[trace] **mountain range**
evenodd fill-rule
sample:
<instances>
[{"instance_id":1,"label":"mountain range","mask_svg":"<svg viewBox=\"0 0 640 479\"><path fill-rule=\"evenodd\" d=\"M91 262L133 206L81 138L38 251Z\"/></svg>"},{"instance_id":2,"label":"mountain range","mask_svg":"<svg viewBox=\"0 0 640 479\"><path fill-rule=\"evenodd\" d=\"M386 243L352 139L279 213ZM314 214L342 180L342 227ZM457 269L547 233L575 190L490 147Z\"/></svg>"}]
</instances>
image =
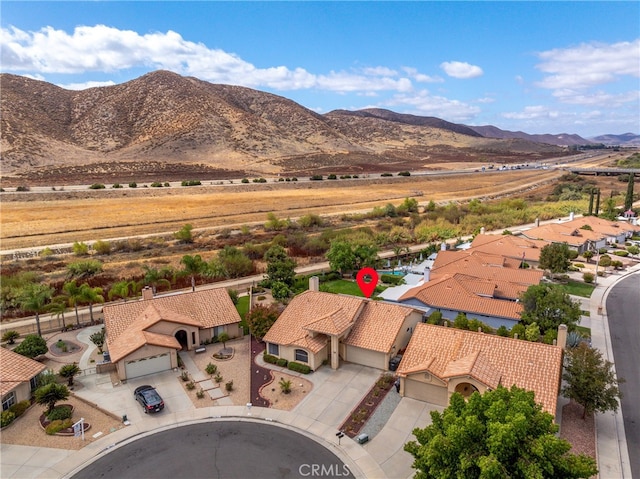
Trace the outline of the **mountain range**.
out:
<instances>
[{"instance_id":1,"label":"mountain range","mask_svg":"<svg viewBox=\"0 0 640 479\"><path fill-rule=\"evenodd\" d=\"M66 90L49 83L11 74L0 74L2 176L24 175L30 172L57 167L87 168L93 164L107 170L126 163L188 165L202 165L216 169L251 174L271 174L328 170L355 171L367 169L417 168L444 161L532 161L567 154L566 146L590 143L577 135L530 135L520 132L508 132L492 126L465 126L436 118L401 114L379 108L354 111L337 110L321 115L283 97L239 86L215 84L165 71L156 71L122 84L76 91Z\"/></svg>"}]
</instances>

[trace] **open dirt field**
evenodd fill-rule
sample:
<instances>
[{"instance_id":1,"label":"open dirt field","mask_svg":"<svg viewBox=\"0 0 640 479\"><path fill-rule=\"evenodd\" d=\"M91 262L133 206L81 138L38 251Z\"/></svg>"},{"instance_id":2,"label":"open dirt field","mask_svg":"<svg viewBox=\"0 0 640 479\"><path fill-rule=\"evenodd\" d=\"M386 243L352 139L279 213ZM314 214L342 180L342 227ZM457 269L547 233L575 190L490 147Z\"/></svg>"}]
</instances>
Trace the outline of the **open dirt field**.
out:
<instances>
[{"instance_id":1,"label":"open dirt field","mask_svg":"<svg viewBox=\"0 0 640 479\"><path fill-rule=\"evenodd\" d=\"M280 182L257 185L242 185L110 190L14 194L3 193L0 238L3 250L85 241L102 240L177 231L188 222L196 229L223 227L228 228L265 221L267 213L273 212L280 218L294 218L310 213L325 215L368 210L389 202L399 204L405 197L414 197L421 203L463 200L473 198L489 198L523 191L543 183L552 181L563 173L555 170L517 170L511 171L476 173L446 176L421 176L386 178L371 180L347 180L289 183Z\"/></svg>"}]
</instances>

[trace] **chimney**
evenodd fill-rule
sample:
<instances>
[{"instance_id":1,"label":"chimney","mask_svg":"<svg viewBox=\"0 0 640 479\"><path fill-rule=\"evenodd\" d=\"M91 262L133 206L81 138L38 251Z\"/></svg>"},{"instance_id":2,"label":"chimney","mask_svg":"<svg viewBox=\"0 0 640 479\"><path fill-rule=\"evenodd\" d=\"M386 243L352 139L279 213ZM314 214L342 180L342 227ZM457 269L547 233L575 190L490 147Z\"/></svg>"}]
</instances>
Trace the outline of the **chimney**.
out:
<instances>
[{"instance_id":1,"label":"chimney","mask_svg":"<svg viewBox=\"0 0 640 479\"><path fill-rule=\"evenodd\" d=\"M430 281L430 269L429 267L425 267L424 272L424 283L426 283Z\"/></svg>"},{"instance_id":2,"label":"chimney","mask_svg":"<svg viewBox=\"0 0 640 479\"><path fill-rule=\"evenodd\" d=\"M562 350L566 349L567 339L567 326L564 324L560 324L558 328L557 346L558 345Z\"/></svg>"},{"instance_id":3,"label":"chimney","mask_svg":"<svg viewBox=\"0 0 640 479\"><path fill-rule=\"evenodd\" d=\"M309 290L315 292L319 292L319 279L317 276L313 276L309 278Z\"/></svg>"},{"instance_id":4,"label":"chimney","mask_svg":"<svg viewBox=\"0 0 640 479\"><path fill-rule=\"evenodd\" d=\"M149 286L145 286L142 290L142 299L144 300L148 300L153 299L153 291L151 287Z\"/></svg>"},{"instance_id":5,"label":"chimney","mask_svg":"<svg viewBox=\"0 0 640 479\"><path fill-rule=\"evenodd\" d=\"M446 251L447 249L447 245L444 241L441 245L441 251Z\"/></svg>"},{"instance_id":6,"label":"chimney","mask_svg":"<svg viewBox=\"0 0 640 479\"><path fill-rule=\"evenodd\" d=\"M540 222L539 218L536 218L535 221L535 227L539 227L540 226Z\"/></svg>"},{"instance_id":7,"label":"chimney","mask_svg":"<svg viewBox=\"0 0 640 479\"><path fill-rule=\"evenodd\" d=\"M485 227L481 227L480 232L481 235L484 235L485 233Z\"/></svg>"},{"instance_id":8,"label":"chimney","mask_svg":"<svg viewBox=\"0 0 640 479\"><path fill-rule=\"evenodd\" d=\"M574 211L570 212L569 217L569 221L573 221L574 219L574 212L572 212Z\"/></svg>"}]
</instances>

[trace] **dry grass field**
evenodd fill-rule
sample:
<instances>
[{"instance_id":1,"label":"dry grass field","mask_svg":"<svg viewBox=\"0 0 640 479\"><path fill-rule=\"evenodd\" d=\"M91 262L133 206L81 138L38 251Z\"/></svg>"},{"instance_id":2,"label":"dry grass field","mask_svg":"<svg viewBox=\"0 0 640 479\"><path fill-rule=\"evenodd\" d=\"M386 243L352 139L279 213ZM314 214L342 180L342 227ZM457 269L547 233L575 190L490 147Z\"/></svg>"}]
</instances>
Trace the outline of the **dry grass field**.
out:
<instances>
[{"instance_id":1,"label":"dry grass field","mask_svg":"<svg viewBox=\"0 0 640 479\"><path fill-rule=\"evenodd\" d=\"M273 182L265 184L233 185L219 185L194 187L88 190L17 194L3 193L0 239L4 250L86 241L101 240L175 232L187 223L192 224L195 230L213 228L232 228L265 221L267 213L272 212L280 218L294 218L310 213L326 215L368 210L389 203L400 204L405 197L415 197L420 203L468 200L472 198L493 198L525 191L535 186L553 181L563 173L555 170L513 170L443 176L419 176L384 178L365 180L345 180L309 182Z\"/></svg>"}]
</instances>

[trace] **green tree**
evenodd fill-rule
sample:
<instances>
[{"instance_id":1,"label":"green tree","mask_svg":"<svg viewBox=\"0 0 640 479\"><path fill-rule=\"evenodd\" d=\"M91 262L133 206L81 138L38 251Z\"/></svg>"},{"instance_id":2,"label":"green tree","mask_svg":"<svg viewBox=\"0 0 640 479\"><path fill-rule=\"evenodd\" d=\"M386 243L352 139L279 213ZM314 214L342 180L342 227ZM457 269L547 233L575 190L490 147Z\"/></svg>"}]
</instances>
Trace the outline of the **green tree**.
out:
<instances>
[{"instance_id":1,"label":"green tree","mask_svg":"<svg viewBox=\"0 0 640 479\"><path fill-rule=\"evenodd\" d=\"M615 199L611 197L606 200L603 210L603 213L600 215L601 217L612 221L616 219L617 215L617 211Z\"/></svg>"},{"instance_id":2,"label":"green tree","mask_svg":"<svg viewBox=\"0 0 640 479\"><path fill-rule=\"evenodd\" d=\"M103 290L99 287L92 287L85 283L80 287L80 300L84 303L88 303L89 307L90 316L91 322L94 322L93 309L93 304L98 303L104 303Z\"/></svg>"},{"instance_id":3,"label":"green tree","mask_svg":"<svg viewBox=\"0 0 640 479\"><path fill-rule=\"evenodd\" d=\"M193 226L190 224L185 224L180 230L174 233L174 237L178 240L183 243L189 244L194 242L192 232Z\"/></svg>"},{"instance_id":4,"label":"green tree","mask_svg":"<svg viewBox=\"0 0 640 479\"><path fill-rule=\"evenodd\" d=\"M104 327L102 327L101 330L90 335L89 339L98 349L99 353L101 354L103 353L103 349L106 338L106 332Z\"/></svg>"},{"instance_id":5,"label":"green tree","mask_svg":"<svg viewBox=\"0 0 640 479\"><path fill-rule=\"evenodd\" d=\"M626 194L625 197L624 208L626 212L631 209L633 205L634 189L634 184L635 174L631 173L629 176Z\"/></svg>"},{"instance_id":6,"label":"green tree","mask_svg":"<svg viewBox=\"0 0 640 479\"><path fill-rule=\"evenodd\" d=\"M591 258L593 258L594 254L594 252L590 250L587 250L583 252L582 255L589 264Z\"/></svg>"},{"instance_id":7,"label":"green tree","mask_svg":"<svg viewBox=\"0 0 640 479\"><path fill-rule=\"evenodd\" d=\"M540 284L530 286L521 297L523 307L522 320L525 326L533 323L537 323L543 336L550 329L556 330L560 324L566 324L571 331L579 320L581 316L581 311L579 303L573 300L559 285Z\"/></svg>"},{"instance_id":8,"label":"green tree","mask_svg":"<svg viewBox=\"0 0 640 479\"><path fill-rule=\"evenodd\" d=\"M46 342L41 336L30 334L32 335L27 335L24 339L13 351L17 353L32 359L38 356L45 354L48 350Z\"/></svg>"},{"instance_id":9,"label":"green tree","mask_svg":"<svg viewBox=\"0 0 640 479\"><path fill-rule=\"evenodd\" d=\"M253 261L239 249L232 246L226 245L223 249L219 251L218 256L211 261L208 266L209 275L215 277L237 278L250 275L254 269Z\"/></svg>"},{"instance_id":10,"label":"green tree","mask_svg":"<svg viewBox=\"0 0 640 479\"><path fill-rule=\"evenodd\" d=\"M49 303L53 294L53 289L46 284L31 284L23 290L19 301L21 309L26 312L34 313L36 322L38 336L41 336L40 313L47 311Z\"/></svg>"},{"instance_id":11,"label":"green tree","mask_svg":"<svg viewBox=\"0 0 640 479\"><path fill-rule=\"evenodd\" d=\"M63 293L67 296L69 305L74 307L77 325L79 326L80 324L79 318L78 305L82 298L82 294L80 288L75 281L66 282L63 286Z\"/></svg>"},{"instance_id":12,"label":"green tree","mask_svg":"<svg viewBox=\"0 0 640 479\"><path fill-rule=\"evenodd\" d=\"M279 314L278 310L272 306L267 306L257 305L248 312L245 320L249 327L251 335L260 340L261 340L278 318Z\"/></svg>"},{"instance_id":13,"label":"green tree","mask_svg":"<svg viewBox=\"0 0 640 479\"><path fill-rule=\"evenodd\" d=\"M271 285L275 282L279 282L283 283L289 287L293 286L293 282L295 275L295 269L297 265L295 260L289 257L285 248L279 245L274 245L267 250L264 256L264 260L267 265L266 276L267 274L267 280Z\"/></svg>"},{"instance_id":14,"label":"green tree","mask_svg":"<svg viewBox=\"0 0 640 479\"><path fill-rule=\"evenodd\" d=\"M206 271L207 265L205 261L203 261L200 255L190 256L192 255L184 255L181 260L180 263L184 265L183 274L188 275L191 280L192 291L195 291L196 281L196 277Z\"/></svg>"},{"instance_id":15,"label":"green tree","mask_svg":"<svg viewBox=\"0 0 640 479\"><path fill-rule=\"evenodd\" d=\"M56 403L57 403L68 398L70 393L66 385L54 383L51 383L39 388L35 390L35 399L37 404L48 406L46 414L50 414L55 407Z\"/></svg>"},{"instance_id":16,"label":"green tree","mask_svg":"<svg viewBox=\"0 0 640 479\"><path fill-rule=\"evenodd\" d=\"M345 240L335 240L331 242L329 250L326 255L332 270L339 271L342 275L347 271L353 270L355 266L355 255L351 244Z\"/></svg>"},{"instance_id":17,"label":"green tree","mask_svg":"<svg viewBox=\"0 0 640 479\"><path fill-rule=\"evenodd\" d=\"M537 324L534 322L526 326L525 333L525 339L528 341L533 342L537 342L540 338L540 329Z\"/></svg>"},{"instance_id":18,"label":"green tree","mask_svg":"<svg viewBox=\"0 0 640 479\"><path fill-rule=\"evenodd\" d=\"M438 478L444 479L507 478L519 479L532 478L589 478L597 473L595 460L585 455L575 455L570 453L571 446L569 442L556 436L558 428L552 415L543 411L541 406L534 401L534 393L513 386L509 389L500 386L483 394L473 393L467 402L458 392L452 395L449 405L442 413L431 411L432 424L423 429L416 428L413 432L417 440L407 443L404 449L414 457L413 467L418 472L413 476L417 479Z\"/></svg>"},{"instance_id":19,"label":"green tree","mask_svg":"<svg viewBox=\"0 0 640 479\"><path fill-rule=\"evenodd\" d=\"M573 400L583 406L583 420L589 413L598 412L617 411L619 404L618 400L623 396L617 385L625 382L623 378L617 379L615 373L612 369L613 364L607 360L604 360L600 351L590 347L584 342L580 342L577 347L568 349L566 353L566 363L563 375L564 385L561 393L566 397Z\"/></svg>"},{"instance_id":20,"label":"green tree","mask_svg":"<svg viewBox=\"0 0 640 479\"><path fill-rule=\"evenodd\" d=\"M169 288L171 287L171 282L166 278L168 271L164 270L160 270L156 268L151 267L147 265L143 265L144 272L144 276L142 280L143 284L151 287L154 295L156 294L158 286L165 286Z\"/></svg>"},{"instance_id":21,"label":"green tree","mask_svg":"<svg viewBox=\"0 0 640 479\"><path fill-rule=\"evenodd\" d=\"M134 293L137 289L137 283L133 281L122 280L117 282L112 285L107 295L109 300L111 301L116 298L121 298L126 302L127 298Z\"/></svg>"},{"instance_id":22,"label":"green tree","mask_svg":"<svg viewBox=\"0 0 640 479\"><path fill-rule=\"evenodd\" d=\"M291 294L291 290L288 285L280 281L276 281L271 284L271 289L272 297L276 300L281 302L285 302Z\"/></svg>"},{"instance_id":23,"label":"green tree","mask_svg":"<svg viewBox=\"0 0 640 479\"><path fill-rule=\"evenodd\" d=\"M69 387L73 386L74 382L74 377L79 374L80 374L81 370L76 363L69 364L63 365L60 369L58 373L61 377L67 379L68 385Z\"/></svg>"},{"instance_id":24,"label":"green tree","mask_svg":"<svg viewBox=\"0 0 640 479\"><path fill-rule=\"evenodd\" d=\"M230 338L229 334L225 332L221 332L218 336L218 341L223 344L223 349L226 349L226 342L230 340Z\"/></svg>"},{"instance_id":25,"label":"green tree","mask_svg":"<svg viewBox=\"0 0 640 479\"><path fill-rule=\"evenodd\" d=\"M67 299L64 295L60 295L53 298L49 306L48 311L57 318L61 327L65 325L65 313L67 309ZM60 319L62 320L62 324L60 324Z\"/></svg>"},{"instance_id":26,"label":"green tree","mask_svg":"<svg viewBox=\"0 0 640 479\"><path fill-rule=\"evenodd\" d=\"M549 270L552 275L568 272L570 264L570 251L568 245L565 243L552 243L543 247L540 251L539 267L545 270Z\"/></svg>"}]
</instances>

